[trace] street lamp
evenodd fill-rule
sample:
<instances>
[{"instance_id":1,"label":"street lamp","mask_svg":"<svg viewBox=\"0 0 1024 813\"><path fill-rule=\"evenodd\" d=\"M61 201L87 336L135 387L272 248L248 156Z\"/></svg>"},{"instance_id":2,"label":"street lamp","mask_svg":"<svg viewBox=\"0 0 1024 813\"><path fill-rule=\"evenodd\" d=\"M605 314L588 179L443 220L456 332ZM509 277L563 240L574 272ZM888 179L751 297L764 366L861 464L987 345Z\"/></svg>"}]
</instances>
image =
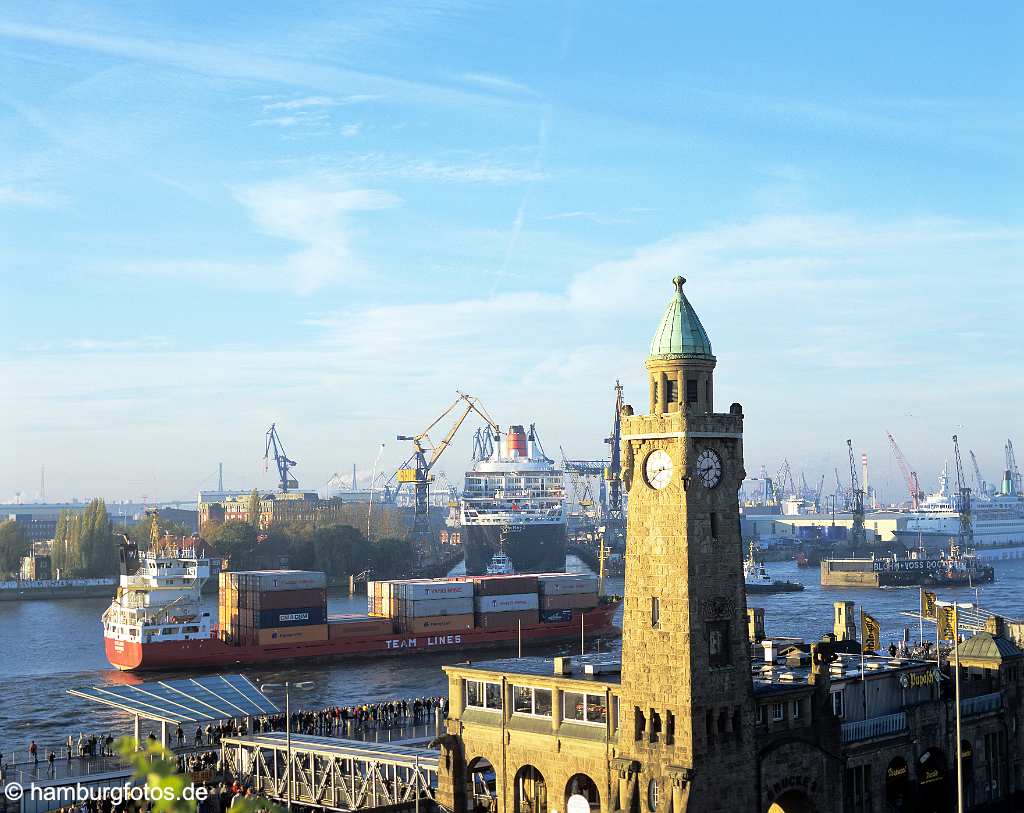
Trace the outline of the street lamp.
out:
<instances>
[{"instance_id":1,"label":"street lamp","mask_svg":"<svg viewBox=\"0 0 1024 813\"><path fill-rule=\"evenodd\" d=\"M286 786L286 806L288 810L292 810L291 777L292 758L291 749L290 708L290 689L293 685L299 689L308 691L314 688L316 684L312 681L302 681L292 684L289 680L282 683L264 683L260 685L260 692L268 694L267 690L284 688L285 694L286 740L286 768L285 772Z\"/></svg>"}]
</instances>

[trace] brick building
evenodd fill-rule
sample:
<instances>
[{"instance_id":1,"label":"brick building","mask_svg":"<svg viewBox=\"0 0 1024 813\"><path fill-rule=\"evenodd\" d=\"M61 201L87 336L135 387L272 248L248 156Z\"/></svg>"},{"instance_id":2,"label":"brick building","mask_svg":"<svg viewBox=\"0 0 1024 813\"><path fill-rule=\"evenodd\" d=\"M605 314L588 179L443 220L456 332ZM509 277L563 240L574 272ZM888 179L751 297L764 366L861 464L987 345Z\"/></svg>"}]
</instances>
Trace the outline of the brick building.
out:
<instances>
[{"instance_id":1,"label":"brick building","mask_svg":"<svg viewBox=\"0 0 1024 813\"><path fill-rule=\"evenodd\" d=\"M861 655L846 602L838 604L835 628L816 641L761 642L764 614L747 611L737 493L743 477L741 406L715 413L711 344L677 279L675 293L656 332L647 361L650 415L635 415L628 405L622 413L623 482L630 502L621 655L509 659L447 667L451 709L442 743L440 801L454 811L486 809L501 813L744 811L777 813L892 811L947 811L956 810L956 710L947 663L941 675L933 661ZM961 645L961 731L965 803L968 809L1014 809L1010 798L1024 786L1021 718L1024 656L994 617L987 628Z\"/></svg>"}]
</instances>

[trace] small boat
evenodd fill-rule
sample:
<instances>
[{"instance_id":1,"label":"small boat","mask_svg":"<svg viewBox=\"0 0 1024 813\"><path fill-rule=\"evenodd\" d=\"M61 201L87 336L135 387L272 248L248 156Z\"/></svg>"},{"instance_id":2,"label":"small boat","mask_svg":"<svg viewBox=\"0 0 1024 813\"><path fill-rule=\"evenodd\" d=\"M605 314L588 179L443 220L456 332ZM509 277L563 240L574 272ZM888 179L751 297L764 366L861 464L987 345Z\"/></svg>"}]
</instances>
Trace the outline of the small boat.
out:
<instances>
[{"instance_id":1,"label":"small boat","mask_svg":"<svg viewBox=\"0 0 1024 813\"><path fill-rule=\"evenodd\" d=\"M803 590L804 586L798 582L775 580L771 579L763 563L756 560L753 541L750 543L748 558L744 559L744 577L747 593L799 592Z\"/></svg>"}]
</instances>

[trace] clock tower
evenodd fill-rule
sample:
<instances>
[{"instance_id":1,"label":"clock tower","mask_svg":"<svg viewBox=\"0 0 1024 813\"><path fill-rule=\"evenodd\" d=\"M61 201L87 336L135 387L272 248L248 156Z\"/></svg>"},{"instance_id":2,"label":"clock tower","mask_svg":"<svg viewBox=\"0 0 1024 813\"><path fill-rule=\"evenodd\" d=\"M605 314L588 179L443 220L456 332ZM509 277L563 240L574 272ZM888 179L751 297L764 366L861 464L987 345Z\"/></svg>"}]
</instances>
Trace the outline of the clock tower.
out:
<instances>
[{"instance_id":1,"label":"clock tower","mask_svg":"<svg viewBox=\"0 0 1024 813\"><path fill-rule=\"evenodd\" d=\"M684 278L674 278L675 290L653 339L647 361L650 415L634 415L631 407L624 407L622 421L623 478L629 501L619 737L615 763L619 808L637 813L682 813L686 811L754 811L756 807L755 753L753 737L753 705L737 491L743 479L742 409L734 403L726 414L714 412L713 374L716 363L708 336L683 291Z\"/></svg>"}]
</instances>

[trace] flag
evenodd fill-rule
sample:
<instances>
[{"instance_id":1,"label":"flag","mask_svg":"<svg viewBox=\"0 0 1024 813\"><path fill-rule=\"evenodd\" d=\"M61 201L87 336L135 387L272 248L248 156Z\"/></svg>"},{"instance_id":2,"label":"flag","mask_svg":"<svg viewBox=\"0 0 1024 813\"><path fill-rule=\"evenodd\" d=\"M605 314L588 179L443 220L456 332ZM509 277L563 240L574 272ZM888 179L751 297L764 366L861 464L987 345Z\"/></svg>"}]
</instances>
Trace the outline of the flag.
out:
<instances>
[{"instance_id":1,"label":"flag","mask_svg":"<svg viewBox=\"0 0 1024 813\"><path fill-rule=\"evenodd\" d=\"M954 606L941 606L937 617L938 631L938 636L940 640L955 640L956 628L956 610Z\"/></svg>"},{"instance_id":2,"label":"flag","mask_svg":"<svg viewBox=\"0 0 1024 813\"><path fill-rule=\"evenodd\" d=\"M863 650L868 651L876 651L880 649L880 633L881 629L880 624L876 619L862 610L861 617Z\"/></svg>"},{"instance_id":3,"label":"flag","mask_svg":"<svg viewBox=\"0 0 1024 813\"><path fill-rule=\"evenodd\" d=\"M922 617L932 619L936 618L936 593L921 590L920 600L920 613Z\"/></svg>"}]
</instances>

